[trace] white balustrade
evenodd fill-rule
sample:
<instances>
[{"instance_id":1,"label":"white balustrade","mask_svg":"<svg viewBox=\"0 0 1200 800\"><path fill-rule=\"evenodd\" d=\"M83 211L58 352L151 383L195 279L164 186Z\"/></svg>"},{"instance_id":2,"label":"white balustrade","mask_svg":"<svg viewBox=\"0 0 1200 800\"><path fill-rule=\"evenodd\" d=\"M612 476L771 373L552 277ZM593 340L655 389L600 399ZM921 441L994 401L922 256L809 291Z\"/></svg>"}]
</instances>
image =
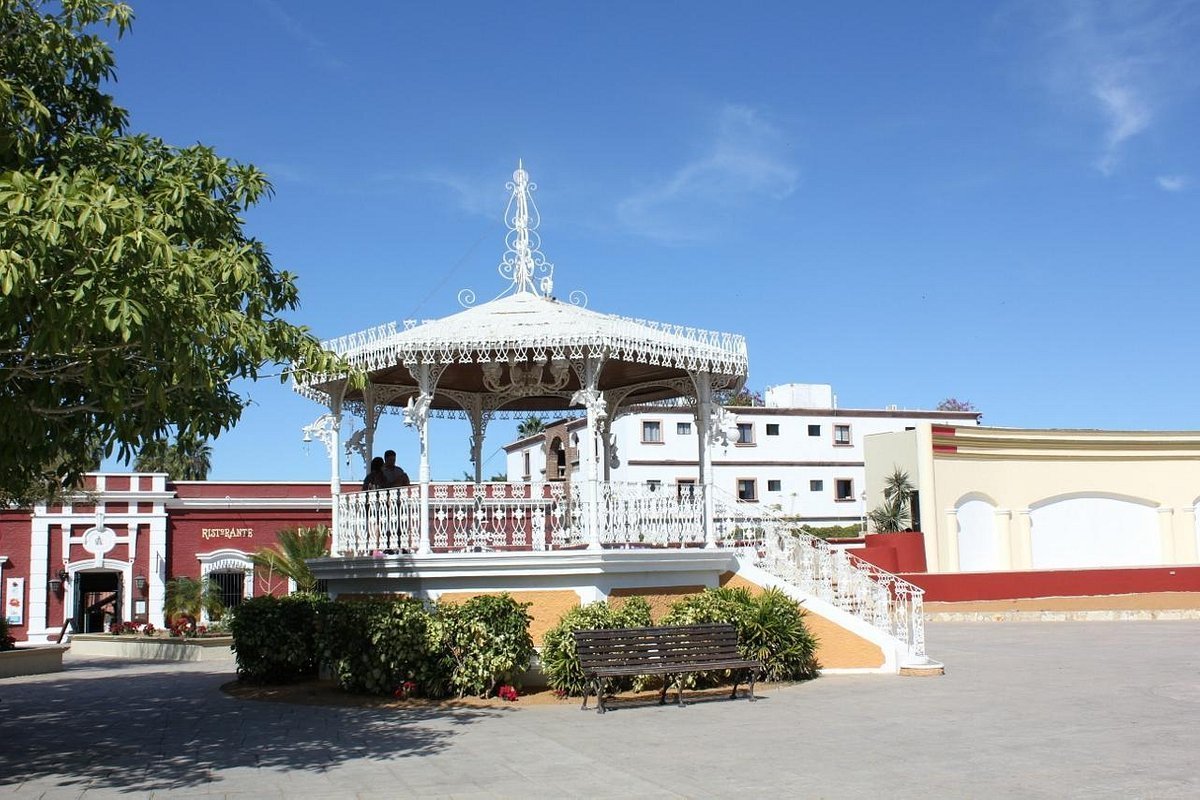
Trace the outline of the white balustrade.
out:
<instances>
[{"instance_id":1,"label":"white balustrade","mask_svg":"<svg viewBox=\"0 0 1200 800\"><path fill-rule=\"evenodd\" d=\"M714 500L713 528L718 547L755 551L761 567L808 594L816 596L905 642L914 658L924 656L923 590L848 552L800 531L794 520L788 520L759 505L719 495ZM434 551L543 550L583 546L587 496L582 487L560 483L463 483L431 483L429 500L431 541ZM699 493L666 491L639 483L601 483L599 518L601 542L608 547L698 547L704 545L703 502ZM342 556L415 552L419 543L421 503L417 485L402 488L348 493L339 496L339 545Z\"/></svg>"}]
</instances>

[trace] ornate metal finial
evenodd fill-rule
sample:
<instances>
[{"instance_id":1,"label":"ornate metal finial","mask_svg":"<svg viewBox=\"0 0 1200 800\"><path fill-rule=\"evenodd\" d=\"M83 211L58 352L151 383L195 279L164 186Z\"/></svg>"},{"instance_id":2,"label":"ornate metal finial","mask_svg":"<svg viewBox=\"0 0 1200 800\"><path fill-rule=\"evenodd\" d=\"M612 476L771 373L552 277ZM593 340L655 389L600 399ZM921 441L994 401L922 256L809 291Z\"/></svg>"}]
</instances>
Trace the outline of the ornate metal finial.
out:
<instances>
[{"instance_id":1,"label":"ornate metal finial","mask_svg":"<svg viewBox=\"0 0 1200 800\"><path fill-rule=\"evenodd\" d=\"M523 161L519 160L518 167L513 174L513 180L505 185L511 193L505 216L509 231L506 237L507 249L498 270L501 275L513 283L513 291L520 293L529 293L539 296L548 296L553 286L554 265L547 261L540 249L540 237L536 230L540 223L540 215L531 195L538 187L529 180L529 175L523 168Z\"/></svg>"}]
</instances>

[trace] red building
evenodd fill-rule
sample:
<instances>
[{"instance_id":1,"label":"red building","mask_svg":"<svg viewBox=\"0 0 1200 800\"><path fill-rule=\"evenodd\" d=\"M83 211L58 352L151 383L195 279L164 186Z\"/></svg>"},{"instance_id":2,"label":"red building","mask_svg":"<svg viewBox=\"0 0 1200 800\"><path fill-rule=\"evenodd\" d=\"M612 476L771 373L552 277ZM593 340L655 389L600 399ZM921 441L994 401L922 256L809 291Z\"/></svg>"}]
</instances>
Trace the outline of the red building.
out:
<instances>
[{"instance_id":1,"label":"red building","mask_svg":"<svg viewBox=\"0 0 1200 800\"><path fill-rule=\"evenodd\" d=\"M331 524L331 501L327 482L170 482L164 473L124 474L96 473L88 476L78 502L27 509L0 508L0 576L10 633L19 641L38 643L56 640L68 619L78 632L101 632L113 619L164 625L163 608L166 581L176 576L209 577L220 586L227 606L244 598L287 591L286 579L254 572L249 555L276 542L278 532L288 528Z\"/></svg>"}]
</instances>

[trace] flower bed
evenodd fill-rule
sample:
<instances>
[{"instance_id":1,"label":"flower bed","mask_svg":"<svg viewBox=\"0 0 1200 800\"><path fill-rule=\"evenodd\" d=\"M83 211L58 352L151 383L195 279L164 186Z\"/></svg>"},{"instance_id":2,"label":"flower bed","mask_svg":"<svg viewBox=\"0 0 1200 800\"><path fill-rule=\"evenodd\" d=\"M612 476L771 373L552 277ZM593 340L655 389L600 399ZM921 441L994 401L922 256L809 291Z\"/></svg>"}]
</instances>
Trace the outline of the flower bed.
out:
<instances>
[{"instance_id":1,"label":"flower bed","mask_svg":"<svg viewBox=\"0 0 1200 800\"><path fill-rule=\"evenodd\" d=\"M188 638L147 635L77 634L71 638L71 652L76 655L108 656L141 660L184 661L233 661L232 637L227 635L204 636Z\"/></svg>"}]
</instances>

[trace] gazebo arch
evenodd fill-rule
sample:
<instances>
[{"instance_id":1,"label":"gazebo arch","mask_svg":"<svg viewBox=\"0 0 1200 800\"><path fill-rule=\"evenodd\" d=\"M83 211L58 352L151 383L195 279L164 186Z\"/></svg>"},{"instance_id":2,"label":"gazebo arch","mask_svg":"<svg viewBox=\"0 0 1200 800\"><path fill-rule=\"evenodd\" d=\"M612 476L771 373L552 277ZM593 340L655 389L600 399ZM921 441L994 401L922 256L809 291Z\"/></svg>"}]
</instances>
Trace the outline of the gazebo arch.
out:
<instances>
[{"instance_id":1,"label":"gazebo arch","mask_svg":"<svg viewBox=\"0 0 1200 800\"><path fill-rule=\"evenodd\" d=\"M470 508L447 511L451 517L465 513L478 523L493 489L483 489L481 453L488 423L499 414L582 412L587 422L579 443L581 480L567 498L530 486L519 499L506 490L505 500L549 501L554 514L569 508L571 533L562 540L600 549L603 506L614 493L601 466L609 457L611 420L629 407L663 401L684 402L695 408L700 466L698 479L705 508L697 535L709 548L716 545L712 528L711 443L728 433L721 406L712 399L716 391L741 389L749 366L743 336L599 313L586 308L574 292L567 303L554 296L554 267L541 252L533 182L519 165L509 187L507 248L497 271L511 283L498 298L438 320L384 325L325 343L367 377L362 388L351 384L345 375L310 376L297 381L296 390L330 410L305 432L323 439L331 458L331 488L335 496L334 553L395 548L427 553L436 547L430 530L442 523L430 502L438 496L471 498ZM362 419L362 429L348 445L368 462L374 454L374 434L381 415L396 412L419 433L420 463L415 486L347 496L341 493L339 467L341 418L345 412ZM431 414L463 418L469 422L475 485L435 486L430 480L429 421ZM416 542L404 534L416 522Z\"/></svg>"}]
</instances>

